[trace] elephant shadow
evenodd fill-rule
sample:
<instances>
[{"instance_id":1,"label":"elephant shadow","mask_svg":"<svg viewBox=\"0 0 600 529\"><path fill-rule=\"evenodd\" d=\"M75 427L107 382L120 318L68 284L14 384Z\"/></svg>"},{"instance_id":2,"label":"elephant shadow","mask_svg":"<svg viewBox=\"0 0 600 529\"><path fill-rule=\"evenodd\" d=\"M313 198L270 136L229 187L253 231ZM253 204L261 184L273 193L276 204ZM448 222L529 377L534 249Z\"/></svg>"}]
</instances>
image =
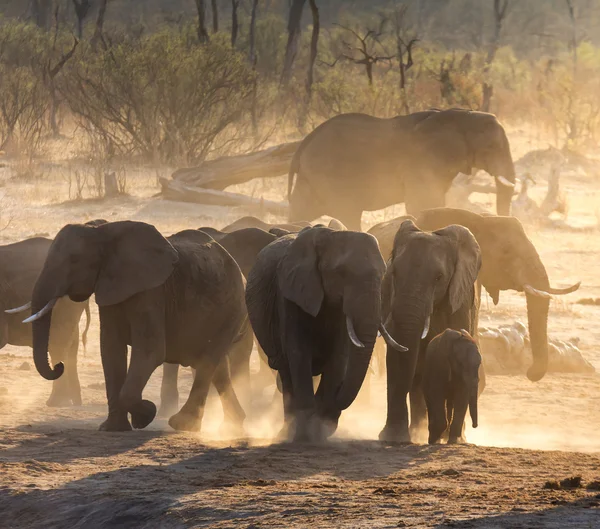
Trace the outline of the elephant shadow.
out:
<instances>
[{"instance_id":1,"label":"elephant shadow","mask_svg":"<svg viewBox=\"0 0 600 529\"><path fill-rule=\"evenodd\" d=\"M100 434L95 430L90 429L91 419L70 419L68 424L61 425L63 429L58 429L55 422L42 422L31 425L22 425L14 429L19 439L12 447L3 449L0 461L11 462L17 462L27 460L34 460L41 463L54 463L65 464L87 458L116 456L139 448L153 439L167 435L164 431L149 429L133 432L101 434L102 442L98 442Z\"/></svg>"},{"instance_id":2,"label":"elephant shadow","mask_svg":"<svg viewBox=\"0 0 600 529\"><path fill-rule=\"evenodd\" d=\"M293 501L288 514L293 514L296 495L306 495L303 491L298 492L295 481L308 478L299 488L308 490L307 494L319 497L331 486L342 487L345 480L359 481L388 476L406 469L413 469L433 457L444 457L443 446L387 446L375 441L332 441L319 445L277 444L253 447L244 442L224 448L209 447L190 439L190 444L173 443L165 436L165 440L156 440L143 449L143 464L96 472L81 479L68 482L56 488L44 490L38 488L19 494L0 494L0 509L8 519L17 520L25 527L149 527L158 524L162 527L187 527L186 520L203 525L227 521L231 523L271 514L269 502L247 500L233 507L219 503L220 494L237 494L238 489L247 494L270 497L270 501ZM121 451L137 449L159 432L138 432L126 434L130 441L121 445ZM195 454L169 465L174 452ZM71 446L66 439L67 433L58 441L63 443L62 450L68 451ZM108 439L103 445L111 456L111 443ZM90 450L81 452L80 457L93 457ZM281 496L291 495L287 500Z\"/></svg>"},{"instance_id":3,"label":"elephant shadow","mask_svg":"<svg viewBox=\"0 0 600 529\"><path fill-rule=\"evenodd\" d=\"M598 508L600 495L582 498L550 508L527 512L511 512L494 516L486 516L464 520L446 520L440 524L434 525L435 529L444 529L451 528L456 529L503 528L508 527L516 529L535 527L597 527L600 523L600 512Z\"/></svg>"}]
</instances>

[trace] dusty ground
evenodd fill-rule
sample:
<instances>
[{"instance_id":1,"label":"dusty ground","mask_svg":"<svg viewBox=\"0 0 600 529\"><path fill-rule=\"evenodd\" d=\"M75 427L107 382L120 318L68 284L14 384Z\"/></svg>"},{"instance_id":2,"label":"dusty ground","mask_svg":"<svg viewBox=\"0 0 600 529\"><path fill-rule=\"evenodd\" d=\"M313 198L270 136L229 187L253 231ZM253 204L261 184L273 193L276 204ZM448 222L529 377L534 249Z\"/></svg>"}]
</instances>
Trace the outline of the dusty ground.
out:
<instances>
[{"instance_id":1,"label":"dusty ground","mask_svg":"<svg viewBox=\"0 0 600 529\"><path fill-rule=\"evenodd\" d=\"M322 446L271 445L270 438L279 427L280 408L270 406L273 388L269 388L248 408L247 440L224 440L218 435L222 415L218 399L211 399L202 435L174 433L163 420L157 420L146 430L120 434L99 433L95 430L106 414L106 404L99 355L96 311L87 353L79 352L84 407L52 410L44 406L51 386L34 372L28 349L7 347L0 352L3 376L0 380L0 528L69 527L509 527L600 528L600 491L584 488L600 476L600 375L549 375L535 385L523 377L490 377L480 401L480 428L466 431L470 446L384 446L375 440L385 417L385 385L378 377L344 415L335 439ZM69 202L64 168L53 168L41 183L10 182L8 169L0 174L0 228L11 222L0 234L3 243L42 233L52 237L63 224L103 217L112 220L128 218L153 223L166 234L185 228L213 225L219 227L247 212L164 202L150 197L157 191L154 171L130 170L128 183L132 196L107 202ZM560 339L580 336L582 353L600 370L600 307L574 304L581 297L600 297L600 231L560 230L526 226L556 286L582 281L581 291L552 302L549 334ZM578 227L596 225L600 198L600 177L574 175L563 180L570 202L569 222ZM524 296L504 293L497 308L483 299L482 326L526 319ZM282 182L252 182L241 189L250 194L281 198ZM543 489L545 481L562 479L581 475L584 487L564 490ZM517 147L514 158L536 146L520 130L510 138ZM366 215L367 225L402 213L402 207ZM158 403L160 375L157 371L145 394ZM182 396L186 395L192 378L186 370L179 379ZM533 195L539 199L545 191L543 175ZM18 369L27 360L32 365L29 371Z\"/></svg>"}]
</instances>

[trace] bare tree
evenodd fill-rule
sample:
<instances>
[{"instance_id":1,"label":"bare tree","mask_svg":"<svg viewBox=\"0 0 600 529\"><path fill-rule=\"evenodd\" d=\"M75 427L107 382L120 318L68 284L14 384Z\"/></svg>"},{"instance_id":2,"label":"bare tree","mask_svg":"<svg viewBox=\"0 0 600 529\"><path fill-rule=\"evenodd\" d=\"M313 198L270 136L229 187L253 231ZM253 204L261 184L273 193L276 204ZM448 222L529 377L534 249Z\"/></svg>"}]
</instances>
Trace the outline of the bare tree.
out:
<instances>
[{"instance_id":1,"label":"bare tree","mask_svg":"<svg viewBox=\"0 0 600 529\"><path fill-rule=\"evenodd\" d=\"M31 0L30 5L30 10L31 16L35 22L37 26L43 29L48 29L50 25L51 16L53 3L53 0Z\"/></svg>"},{"instance_id":2,"label":"bare tree","mask_svg":"<svg viewBox=\"0 0 600 529\"><path fill-rule=\"evenodd\" d=\"M219 28L219 14L218 9L217 0L211 0L212 21L213 31L214 33L218 32Z\"/></svg>"},{"instance_id":3,"label":"bare tree","mask_svg":"<svg viewBox=\"0 0 600 529\"><path fill-rule=\"evenodd\" d=\"M482 86L482 91L483 95L481 109L486 112L489 112L493 93L493 86L489 80L489 76L492 65L499 47L503 23L508 12L508 8L510 4L510 0L493 0L494 30L492 38L489 44L488 51L483 71L484 80Z\"/></svg>"},{"instance_id":4,"label":"bare tree","mask_svg":"<svg viewBox=\"0 0 600 529\"><path fill-rule=\"evenodd\" d=\"M108 0L100 0L100 4L96 22L94 34L92 38L92 43L95 47L99 41L100 42L102 38L104 23Z\"/></svg>"},{"instance_id":5,"label":"bare tree","mask_svg":"<svg viewBox=\"0 0 600 529\"><path fill-rule=\"evenodd\" d=\"M280 85L286 87L291 77L293 64L297 53L298 42L301 30L301 20L303 8L306 0L291 0L288 22L288 37L282 72L280 81Z\"/></svg>"},{"instance_id":6,"label":"bare tree","mask_svg":"<svg viewBox=\"0 0 600 529\"><path fill-rule=\"evenodd\" d=\"M198 25L197 32L198 38L201 43L207 43L209 40L209 36L206 27L206 15L205 4L204 0L196 0L196 4L198 15Z\"/></svg>"},{"instance_id":7,"label":"bare tree","mask_svg":"<svg viewBox=\"0 0 600 529\"><path fill-rule=\"evenodd\" d=\"M304 128L312 97L312 88L314 77L314 66L318 51L318 44L320 28L320 21L319 10L315 0L309 0L309 5L311 10L313 26L312 30L310 48L310 56L305 88L305 94L303 108L300 113L299 120L299 127L301 131Z\"/></svg>"},{"instance_id":8,"label":"bare tree","mask_svg":"<svg viewBox=\"0 0 600 529\"><path fill-rule=\"evenodd\" d=\"M236 47L235 46L237 39L239 29L238 10L240 0L232 0L232 16L231 39L231 43L232 47Z\"/></svg>"},{"instance_id":9,"label":"bare tree","mask_svg":"<svg viewBox=\"0 0 600 529\"><path fill-rule=\"evenodd\" d=\"M79 39L81 39L83 35L83 25L84 21L92 6L91 0L72 0L74 7L77 19L77 34Z\"/></svg>"},{"instance_id":10,"label":"bare tree","mask_svg":"<svg viewBox=\"0 0 600 529\"><path fill-rule=\"evenodd\" d=\"M256 34L256 21L258 5L258 0L252 0L252 4L250 24L249 33L249 60L252 65L256 65L256 51L255 46Z\"/></svg>"},{"instance_id":11,"label":"bare tree","mask_svg":"<svg viewBox=\"0 0 600 529\"><path fill-rule=\"evenodd\" d=\"M401 93L403 110L406 114L410 113L406 91L406 81L407 73L413 65L413 58L412 54L413 48L419 39L414 35L409 35L406 28L406 17L408 5L402 4L395 7L392 13L392 20L396 42L397 57L400 76L399 86Z\"/></svg>"},{"instance_id":12,"label":"bare tree","mask_svg":"<svg viewBox=\"0 0 600 529\"><path fill-rule=\"evenodd\" d=\"M383 35L387 18L381 17L378 29L376 30L367 28L362 35L356 30L340 24L333 24L348 32L358 41L358 45L352 45L345 41L342 42L347 52L341 54L331 66L335 65L338 60L347 60L356 64L364 66L369 85L372 86L373 82L373 66L379 62L392 60L395 56L382 55L378 55L377 49L384 51L379 39Z\"/></svg>"}]
</instances>

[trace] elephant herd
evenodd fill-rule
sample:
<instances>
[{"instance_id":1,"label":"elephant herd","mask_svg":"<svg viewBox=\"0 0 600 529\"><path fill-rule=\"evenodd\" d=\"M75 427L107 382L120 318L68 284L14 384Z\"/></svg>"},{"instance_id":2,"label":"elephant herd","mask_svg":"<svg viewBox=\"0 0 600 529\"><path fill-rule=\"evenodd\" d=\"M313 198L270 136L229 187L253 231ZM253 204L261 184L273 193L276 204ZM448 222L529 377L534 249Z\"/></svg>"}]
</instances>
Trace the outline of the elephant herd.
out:
<instances>
[{"instance_id":1,"label":"elephant herd","mask_svg":"<svg viewBox=\"0 0 600 529\"><path fill-rule=\"evenodd\" d=\"M552 289L543 263L517 218L485 216L450 208L434 208L379 224L366 233L348 230L335 219L328 226L303 222L269 225L247 216L220 230L209 228L189 229L164 237L154 226L141 222L100 220L62 227L54 240L36 238L0 247L0 347L8 344L31 346L37 372L54 383L48 406L82 404L77 372L78 325L81 314L87 310L89 326L89 299L94 293L100 320L100 347L108 404L108 416L99 429L118 432L147 426L157 414L156 405L141 395L152 373L164 363L160 413L170 416L169 423L175 430L198 431L211 383L220 395L226 423L237 435L243 434L244 407L251 406L249 361L255 338L263 361L261 371L275 370L285 412L281 438L303 441L324 440L336 430L340 414L353 403L366 377L378 334L386 341L387 418L379 439L392 442L410 442L429 429L429 442L464 442L463 424L468 409L477 426L477 399L486 384L477 343L477 323L482 286L498 304L501 289L525 292L534 363L527 374L533 382L545 376L548 356L547 325L550 296L575 291L579 284L565 289ZM193 383L186 403L178 409L177 366L193 367ZM321 376L315 392L312 377Z\"/></svg>"}]
</instances>

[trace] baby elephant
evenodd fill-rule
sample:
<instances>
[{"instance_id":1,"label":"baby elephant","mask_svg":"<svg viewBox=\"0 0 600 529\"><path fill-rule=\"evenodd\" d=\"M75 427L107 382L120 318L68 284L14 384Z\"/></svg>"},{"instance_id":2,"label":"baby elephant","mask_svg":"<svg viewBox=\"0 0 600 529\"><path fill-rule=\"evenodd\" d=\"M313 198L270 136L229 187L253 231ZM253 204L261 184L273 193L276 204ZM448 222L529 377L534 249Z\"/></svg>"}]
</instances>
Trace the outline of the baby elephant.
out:
<instances>
[{"instance_id":1,"label":"baby elephant","mask_svg":"<svg viewBox=\"0 0 600 529\"><path fill-rule=\"evenodd\" d=\"M447 429L450 421L448 444L464 443L463 428L467 407L469 407L474 429L478 424L478 413L477 409L479 381L479 371L481 363L481 357L477 344L468 332L464 330L459 331L448 329L433 338L427 349L423 384L429 423L429 444L438 442Z\"/></svg>"}]
</instances>

